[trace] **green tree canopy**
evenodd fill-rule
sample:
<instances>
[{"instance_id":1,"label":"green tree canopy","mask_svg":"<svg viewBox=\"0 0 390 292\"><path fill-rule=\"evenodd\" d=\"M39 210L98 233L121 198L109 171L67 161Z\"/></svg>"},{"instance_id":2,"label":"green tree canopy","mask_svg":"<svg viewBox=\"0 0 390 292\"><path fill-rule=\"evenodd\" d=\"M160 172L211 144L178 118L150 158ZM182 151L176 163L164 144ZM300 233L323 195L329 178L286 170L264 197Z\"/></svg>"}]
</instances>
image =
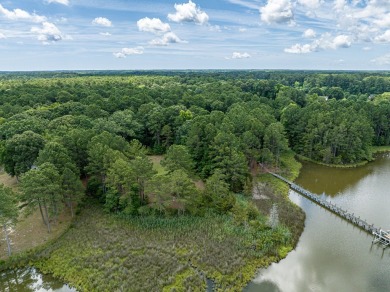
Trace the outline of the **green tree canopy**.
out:
<instances>
[{"instance_id":1,"label":"green tree canopy","mask_svg":"<svg viewBox=\"0 0 390 292\"><path fill-rule=\"evenodd\" d=\"M28 171L33 166L38 155L40 150L43 149L45 142L44 138L42 136L31 131L26 131L21 134L17 134L5 142L5 150L3 154L3 162L6 172L13 176L18 176Z\"/></svg>"}]
</instances>

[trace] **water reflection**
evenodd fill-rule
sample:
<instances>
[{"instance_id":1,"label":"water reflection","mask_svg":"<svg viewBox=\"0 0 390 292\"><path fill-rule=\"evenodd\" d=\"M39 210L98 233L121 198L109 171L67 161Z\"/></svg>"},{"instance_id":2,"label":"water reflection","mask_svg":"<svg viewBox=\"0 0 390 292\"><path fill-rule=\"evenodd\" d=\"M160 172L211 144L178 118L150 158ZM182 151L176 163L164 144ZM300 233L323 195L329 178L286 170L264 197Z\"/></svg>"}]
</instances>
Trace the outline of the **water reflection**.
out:
<instances>
[{"instance_id":1,"label":"water reflection","mask_svg":"<svg viewBox=\"0 0 390 292\"><path fill-rule=\"evenodd\" d=\"M340 291L347 292L366 291L375 292L390 291L390 250L383 250L381 246L372 245L372 236L299 195L294 192L290 192L290 199L303 208L306 213L305 229L295 250L280 262L260 271L258 277L247 287L246 291L281 291L285 292L316 291ZM320 193L325 192L337 196L325 198L334 202L343 208L360 215L364 218L378 226L390 228L390 213L388 208L390 183L390 155L383 155L380 159L366 166L355 169L333 169L306 163L297 182L312 192ZM268 290L272 282L276 290Z\"/></svg>"},{"instance_id":2,"label":"water reflection","mask_svg":"<svg viewBox=\"0 0 390 292\"><path fill-rule=\"evenodd\" d=\"M33 268L28 267L23 269L11 270L0 273L0 291L9 292L30 292L34 291L45 292L53 291L64 292L76 292L76 290L61 282L57 279L49 275L45 275L38 272Z\"/></svg>"},{"instance_id":3,"label":"water reflection","mask_svg":"<svg viewBox=\"0 0 390 292\"><path fill-rule=\"evenodd\" d=\"M310 173L310 180L305 179L304 183L306 188L311 191L318 194L326 193L327 195L334 196L342 192L346 189L356 184L360 180L368 175L373 172L374 169L371 164L367 166L355 168L348 168L344 169L340 168L335 168L327 167L316 164L306 162L302 162L303 166L306 172ZM298 178L297 182L298 184L302 183Z\"/></svg>"}]
</instances>

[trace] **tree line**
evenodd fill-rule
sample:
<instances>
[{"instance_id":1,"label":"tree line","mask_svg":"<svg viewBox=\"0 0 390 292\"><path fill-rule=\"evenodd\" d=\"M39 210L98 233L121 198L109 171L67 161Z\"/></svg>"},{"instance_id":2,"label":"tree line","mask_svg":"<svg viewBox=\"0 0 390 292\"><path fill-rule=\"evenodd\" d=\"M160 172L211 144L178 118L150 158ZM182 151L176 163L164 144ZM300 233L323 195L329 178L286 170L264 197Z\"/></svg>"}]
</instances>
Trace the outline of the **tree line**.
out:
<instances>
[{"instance_id":1,"label":"tree line","mask_svg":"<svg viewBox=\"0 0 390 292\"><path fill-rule=\"evenodd\" d=\"M371 159L371 145L390 145L390 78L385 74L310 72L176 72L164 74L160 72L139 72L133 75L100 73L58 73L55 77L37 74L1 75L0 80L0 162L6 172L20 180L20 199L25 210L39 209L44 223L50 232L50 222L55 222L63 207L73 214L84 193L81 178L87 186L87 193L100 199L107 211L135 215L166 214L189 214L200 215L210 212L225 213L240 209L233 193L250 193L251 185L250 168L260 162L280 167L282 153L291 149L297 153L322 162L339 164L352 163ZM0 193L4 203L0 210L1 224L15 220L11 191L3 186ZM148 155L165 153L163 164L167 172L157 173ZM197 189L192 181L196 175L206 181L204 190Z\"/></svg>"}]
</instances>

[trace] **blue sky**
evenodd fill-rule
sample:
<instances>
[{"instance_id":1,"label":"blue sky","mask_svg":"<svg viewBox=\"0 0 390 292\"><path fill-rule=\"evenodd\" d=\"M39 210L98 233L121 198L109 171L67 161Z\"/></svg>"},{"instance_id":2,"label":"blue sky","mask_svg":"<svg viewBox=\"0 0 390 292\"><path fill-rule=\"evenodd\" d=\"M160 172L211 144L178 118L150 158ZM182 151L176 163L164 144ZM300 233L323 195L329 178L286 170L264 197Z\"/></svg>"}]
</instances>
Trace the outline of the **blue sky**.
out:
<instances>
[{"instance_id":1,"label":"blue sky","mask_svg":"<svg viewBox=\"0 0 390 292\"><path fill-rule=\"evenodd\" d=\"M126 0L12 0L0 1L0 71L17 70L58 70L153 69L281 69L390 70L390 0L191 0Z\"/></svg>"}]
</instances>

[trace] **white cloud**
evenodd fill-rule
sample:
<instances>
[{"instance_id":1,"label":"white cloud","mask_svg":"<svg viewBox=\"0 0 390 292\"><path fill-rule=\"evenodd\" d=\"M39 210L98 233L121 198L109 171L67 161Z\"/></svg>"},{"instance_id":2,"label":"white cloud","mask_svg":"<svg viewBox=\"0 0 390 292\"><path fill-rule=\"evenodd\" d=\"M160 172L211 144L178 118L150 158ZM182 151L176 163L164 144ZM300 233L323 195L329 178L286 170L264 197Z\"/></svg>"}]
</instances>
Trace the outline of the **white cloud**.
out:
<instances>
[{"instance_id":1,"label":"white cloud","mask_svg":"<svg viewBox=\"0 0 390 292\"><path fill-rule=\"evenodd\" d=\"M69 4L69 0L48 0L46 1L50 4L51 3L56 3L68 6Z\"/></svg>"},{"instance_id":2,"label":"white cloud","mask_svg":"<svg viewBox=\"0 0 390 292\"><path fill-rule=\"evenodd\" d=\"M335 0L334 3L334 9L339 12L345 10L347 8L347 4L346 0Z\"/></svg>"},{"instance_id":3,"label":"white cloud","mask_svg":"<svg viewBox=\"0 0 390 292\"><path fill-rule=\"evenodd\" d=\"M111 33L107 32L100 32L99 34L103 36L111 36Z\"/></svg>"},{"instance_id":4,"label":"white cloud","mask_svg":"<svg viewBox=\"0 0 390 292\"><path fill-rule=\"evenodd\" d=\"M5 8L0 4L0 15L2 15L6 18L12 20L17 20L15 21L21 20L34 22L38 23L46 21L46 17L35 14L36 13L31 14L23 10L17 8L17 9L12 10L12 11Z\"/></svg>"},{"instance_id":5,"label":"white cloud","mask_svg":"<svg viewBox=\"0 0 390 292\"><path fill-rule=\"evenodd\" d=\"M303 37L308 38L312 38L316 37L316 32L312 29L308 29L303 33Z\"/></svg>"},{"instance_id":6,"label":"white cloud","mask_svg":"<svg viewBox=\"0 0 390 292\"><path fill-rule=\"evenodd\" d=\"M112 22L108 19L104 17L99 17L95 18L92 22L92 24L97 25L103 26L106 27L110 27L112 26Z\"/></svg>"},{"instance_id":7,"label":"white cloud","mask_svg":"<svg viewBox=\"0 0 390 292\"><path fill-rule=\"evenodd\" d=\"M222 30L221 26L217 25L210 25L209 28L210 31L217 32L221 32Z\"/></svg>"},{"instance_id":8,"label":"white cloud","mask_svg":"<svg viewBox=\"0 0 390 292\"><path fill-rule=\"evenodd\" d=\"M351 47L352 43L351 37L346 35L340 35L333 37L328 33L324 33L320 38L315 40L311 43L307 44L295 44L289 48L285 48L284 51L288 53L299 54L303 54L315 52L317 51L331 49L346 48Z\"/></svg>"},{"instance_id":9,"label":"white cloud","mask_svg":"<svg viewBox=\"0 0 390 292\"><path fill-rule=\"evenodd\" d=\"M367 51L369 51L373 49L370 47L363 47L362 50Z\"/></svg>"},{"instance_id":10,"label":"white cloud","mask_svg":"<svg viewBox=\"0 0 390 292\"><path fill-rule=\"evenodd\" d=\"M122 48L120 52L114 52L113 55L117 58L126 58L126 56L131 55L140 55L144 53L144 48L142 47L137 47L135 48Z\"/></svg>"},{"instance_id":11,"label":"white cloud","mask_svg":"<svg viewBox=\"0 0 390 292\"><path fill-rule=\"evenodd\" d=\"M332 43L331 48L337 49L338 48L347 48L351 46L352 42L350 37L346 35L339 35L334 38Z\"/></svg>"},{"instance_id":12,"label":"white cloud","mask_svg":"<svg viewBox=\"0 0 390 292\"><path fill-rule=\"evenodd\" d=\"M385 13L387 14L384 14L378 17L378 19L374 20L374 23L380 27L382 28L387 27L389 27L390 25L390 13Z\"/></svg>"},{"instance_id":13,"label":"white cloud","mask_svg":"<svg viewBox=\"0 0 390 292\"><path fill-rule=\"evenodd\" d=\"M203 11L193 2L191 0L187 3L179 4L175 4L174 7L176 9L176 13L172 14L168 14L168 19L175 22L194 22L202 25L207 23L209 19L209 16Z\"/></svg>"},{"instance_id":14,"label":"white cloud","mask_svg":"<svg viewBox=\"0 0 390 292\"><path fill-rule=\"evenodd\" d=\"M248 30L245 28L239 28L239 32L245 32Z\"/></svg>"},{"instance_id":15,"label":"white cloud","mask_svg":"<svg viewBox=\"0 0 390 292\"><path fill-rule=\"evenodd\" d=\"M317 8L321 5L321 1L319 0L298 0L298 3L311 9L313 9Z\"/></svg>"},{"instance_id":16,"label":"white cloud","mask_svg":"<svg viewBox=\"0 0 390 292\"><path fill-rule=\"evenodd\" d=\"M375 63L379 65L390 65L390 53L388 54L386 54L377 58L371 60L371 62Z\"/></svg>"},{"instance_id":17,"label":"white cloud","mask_svg":"<svg viewBox=\"0 0 390 292\"><path fill-rule=\"evenodd\" d=\"M2 33L0 31L0 39L4 39L7 37Z\"/></svg>"},{"instance_id":18,"label":"white cloud","mask_svg":"<svg viewBox=\"0 0 390 292\"><path fill-rule=\"evenodd\" d=\"M312 44L303 44L305 45L300 44L296 44L288 48L284 49L285 52L295 54L304 54L313 52L316 50L316 46Z\"/></svg>"},{"instance_id":19,"label":"white cloud","mask_svg":"<svg viewBox=\"0 0 390 292\"><path fill-rule=\"evenodd\" d=\"M386 30L383 34L376 36L374 40L377 42L390 42L390 30Z\"/></svg>"},{"instance_id":20,"label":"white cloud","mask_svg":"<svg viewBox=\"0 0 390 292\"><path fill-rule=\"evenodd\" d=\"M242 53L238 52L233 52L231 59L242 59L251 58L251 55L246 52Z\"/></svg>"},{"instance_id":21,"label":"white cloud","mask_svg":"<svg viewBox=\"0 0 390 292\"><path fill-rule=\"evenodd\" d=\"M294 16L292 9L292 5L291 0L268 0L268 3L264 6L260 8L261 18L262 21L268 24L279 23L277 24L286 23L292 24Z\"/></svg>"},{"instance_id":22,"label":"white cloud","mask_svg":"<svg viewBox=\"0 0 390 292\"><path fill-rule=\"evenodd\" d=\"M47 22L43 22L41 27L32 27L31 30L32 33L37 34L37 38L41 41L46 44L50 42L56 42L62 40L64 37L61 32L53 23Z\"/></svg>"},{"instance_id":23,"label":"white cloud","mask_svg":"<svg viewBox=\"0 0 390 292\"><path fill-rule=\"evenodd\" d=\"M156 46L167 46L168 44L177 43L186 43L186 41L181 40L176 34L172 32L167 32L169 33L164 34L162 38L152 40L151 42L150 40L150 44Z\"/></svg>"},{"instance_id":24,"label":"white cloud","mask_svg":"<svg viewBox=\"0 0 390 292\"><path fill-rule=\"evenodd\" d=\"M146 17L137 21L137 25L139 30L141 31L154 33L155 34L159 34L169 32L171 29L169 24L163 22L158 18L153 18L151 19L147 17Z\"/></svg>"}]
</instances>

